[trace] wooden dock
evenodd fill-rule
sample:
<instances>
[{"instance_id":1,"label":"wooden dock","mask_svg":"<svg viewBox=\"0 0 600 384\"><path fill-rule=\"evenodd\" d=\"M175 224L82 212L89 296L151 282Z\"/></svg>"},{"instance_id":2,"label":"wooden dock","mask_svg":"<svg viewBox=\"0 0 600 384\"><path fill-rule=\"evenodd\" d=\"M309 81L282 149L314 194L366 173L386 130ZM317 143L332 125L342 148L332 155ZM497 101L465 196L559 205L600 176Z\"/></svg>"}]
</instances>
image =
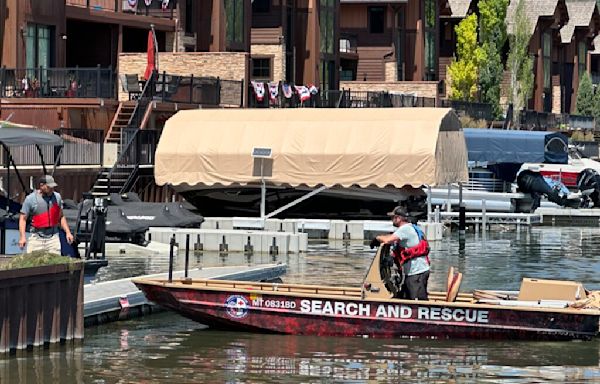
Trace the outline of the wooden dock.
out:
<instances>
[{"instance_id":1,"label":"wooden dock","mask_svg":"<svg viewBox=\"0 0 600 384\"><path fill-rule=\"evenodd\" d=\"M131 282L131 278L117 280L93 284L84 285L84 318L85 326L96 325L114 321L127 319L144 315L160 309L148 302L142 292ZM259 281L275 279L285 274L287 268L286 264L268 264L259 266L215 267L189 270L189 277L193 279L217 279ZM151 278L167 278L167 273L139 276ZM172 278L176 280L184 277L184 271L175 271Z\"/></svg>"}]
</instances>

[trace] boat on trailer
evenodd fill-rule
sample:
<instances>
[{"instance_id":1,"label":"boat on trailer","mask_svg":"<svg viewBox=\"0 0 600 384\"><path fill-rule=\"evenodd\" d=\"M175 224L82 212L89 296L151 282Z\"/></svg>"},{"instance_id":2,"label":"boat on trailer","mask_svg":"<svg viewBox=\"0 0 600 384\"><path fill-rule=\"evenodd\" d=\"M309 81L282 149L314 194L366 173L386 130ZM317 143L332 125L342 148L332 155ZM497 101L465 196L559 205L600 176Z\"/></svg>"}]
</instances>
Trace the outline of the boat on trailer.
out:
<instances>
[{"instance_id":1,"label":"boat on trailer","mask_svg":"<svg viewBox=\"0 0 600 384\"><path fill-rule=\"evenodd\" d=\"M394 298L400 287L388 246L381 246L378 251L361 287L347 287L209 280L171 280L141 278L132 280L150 301L210 327L226 330L301 335L371 337L380 338L421 337L426 338L474 338L497 339L554 340L590 339L599 333L600 309L585 308L585 301L577 298L586 298L583 286L577 283L529 280L528 292L490 291L481 290L470 293L458 293L456 274L449 274L448 292L430 292L428 301L407 300ZM573 300L559 300L568 291L574 291ZM524 293L530 296L541 295L544 299L525 299ZM553 290L557 296L553 299Z\"/></svg>"}]
</instances>

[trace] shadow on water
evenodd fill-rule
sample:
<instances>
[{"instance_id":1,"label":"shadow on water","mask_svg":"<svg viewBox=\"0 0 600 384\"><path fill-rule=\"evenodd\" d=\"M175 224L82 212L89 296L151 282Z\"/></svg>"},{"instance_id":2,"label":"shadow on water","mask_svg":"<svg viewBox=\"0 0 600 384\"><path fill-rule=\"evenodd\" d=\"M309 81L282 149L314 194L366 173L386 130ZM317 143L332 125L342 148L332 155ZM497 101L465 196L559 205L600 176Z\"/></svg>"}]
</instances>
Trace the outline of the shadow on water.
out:
<instances>
[{"instance_id":1,"label":"shadow on water","mask_svg":"<svg viewBox=\"0 0 600 384\"><path fill-rule=\"evenodd\" d=\"M186 383L211 382L243 383L382 382L489 382L524 383L545 381L562 382L600 381L600 343L598 339L588 342L542 342L405 339L392 340L271 335L213 331L170 312L144 318L86 329L84 346L64 346L0 360L0 383L136 383L141 382ZM446 284L445 275L449 266L457 266L465 274L461 290L477 288L518 290L522 277L554 278L582 281L591 289L600 288L600 258L596 256L600 245L600 229L536 228L518 236L513 232L488 232L484 240L474 234L467 234L464 243L454 236L432 244L433 266L430 289L441 289ZM322 241L311 243L309 252L301 255L222 254L205 252L189 258L192 266L247 265L285 261L289 266L284 282L358 286L375 252L362 242ZM168 255L110 255L110 265L98 276L100 280L165 271L168 265ZM179 268L183 267L184 259L181 253L176 261Z\"/></svg>"}]
</instances>

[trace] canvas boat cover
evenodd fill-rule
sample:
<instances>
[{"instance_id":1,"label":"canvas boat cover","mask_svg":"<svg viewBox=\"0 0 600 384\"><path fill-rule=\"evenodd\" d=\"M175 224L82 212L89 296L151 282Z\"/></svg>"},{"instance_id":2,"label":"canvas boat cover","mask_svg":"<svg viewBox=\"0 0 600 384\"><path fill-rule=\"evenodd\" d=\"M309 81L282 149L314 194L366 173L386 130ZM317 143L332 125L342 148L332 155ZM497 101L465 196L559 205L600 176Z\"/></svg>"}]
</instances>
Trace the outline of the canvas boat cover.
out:
<instances>
[{"instance_id":1,"label":"canvas boat cover","mask_svg":"<svg viewBox=\"0 0 600 384\"><path fill-rule=\"evenodd\" d=\"M484 163L545 163L568 164L568 140L566 136L559 132L524 131L510 130L484 129L465 128L464 133L467 146L469 161Z\"/></svg>"},{"instance_id":2,"label":"canvas boat cover","mask_svg":"<svg viewBox=\"0 0 600 384\"><path fill-rule=\"evenodd\" d=\"M63 145L63 140L58 136L52 133L30 128L22 128L12 127L14 128L0 127L0 143L6 146L44 145L52 145L59 146Z\"/></svg>"},{"instance_id":3,"label":"canvas boat cover","mask_svg":"<svg viewBox=\"0 0 600 384\"><path fill-rule=\"evenodd\" d=\"M261 179L260 166L261 160L252 158L253 148L272 148L272 158L264 160L262 174L268 183L278 185L385 187L440 185L467 180L467 156L465 143L459 120L452 110L437 108L398 108L368 109L357 108L353 109L215 109L180 111L166 122L155 155L155 178L157 184L201 186L259 183Z\"/></svg>"}]
</instances>

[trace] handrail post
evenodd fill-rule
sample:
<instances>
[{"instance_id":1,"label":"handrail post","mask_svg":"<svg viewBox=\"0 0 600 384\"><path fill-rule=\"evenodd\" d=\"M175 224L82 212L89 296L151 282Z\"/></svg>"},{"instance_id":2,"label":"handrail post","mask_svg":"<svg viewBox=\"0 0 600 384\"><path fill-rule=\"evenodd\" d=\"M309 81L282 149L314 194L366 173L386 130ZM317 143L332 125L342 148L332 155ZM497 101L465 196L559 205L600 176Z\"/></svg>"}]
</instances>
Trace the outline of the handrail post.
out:
<instances>
[{"instance_id":1,"label":"handrail post","mask_svg":"<svg viewBox=\"0 0 600 384\"><path fill-rule=\"evenodd\" d=\"M96 90L96 97L100 97L100 64L97 65L96 74L97 85Z\"/></svg>"},{"instance_id":2,"label":"handrail post","mask_svg":"<svg viewBox=\"0 0 600 384\"><path fill-rule=\"evenodd\" d=\"M191 105L192 103L193 96L194 80L194 75L192 72L190 80L189 102Z\"/></svg>"},{"instance_id":3,"label":"handrail post","mask_svg":"<svg viewBox=\"0 0 600 384\"><path fill-rule=\"evenodd\" d=\"M221 104L220 102L221 86L220 77L217 77L216 84L216 95L215 100L216 104L214 105L218 106Z\"/></svg>"},{"instance_id":4,"label":"handrail post","mask_svg":"<svg viewBox=\"0 0 600 384\"><path fill-rule=\"evenodd\" d=\"M168 274L168 282L170 283L172 282L173 274L174 251L175 243L176 245L175 238L175 234L173 234L170 241L169 265Z\"/></svg>"},{"instance_id":5,"label":"handrail post","mask_svg":"<svg viewBox=\"0 0 600 384\"><path fill-rule=\"evenodd\" d=\"M189 258L190 238L190 233L186 234L186 240L185 259L185 269L184 274L185 272L185 278L188 278L189 264Z\"/></svg>"}]
</instances>

